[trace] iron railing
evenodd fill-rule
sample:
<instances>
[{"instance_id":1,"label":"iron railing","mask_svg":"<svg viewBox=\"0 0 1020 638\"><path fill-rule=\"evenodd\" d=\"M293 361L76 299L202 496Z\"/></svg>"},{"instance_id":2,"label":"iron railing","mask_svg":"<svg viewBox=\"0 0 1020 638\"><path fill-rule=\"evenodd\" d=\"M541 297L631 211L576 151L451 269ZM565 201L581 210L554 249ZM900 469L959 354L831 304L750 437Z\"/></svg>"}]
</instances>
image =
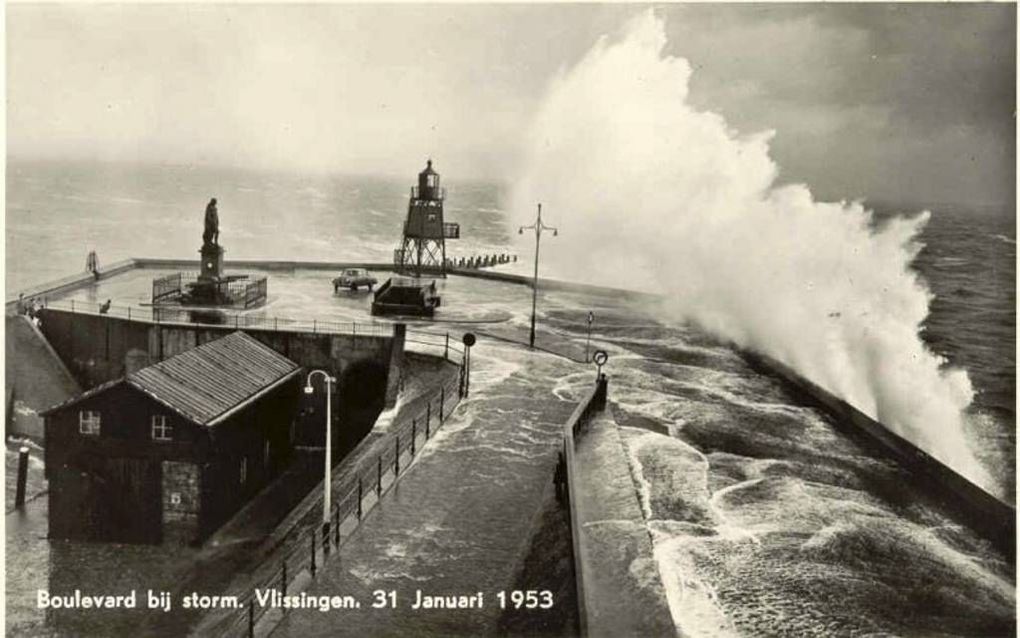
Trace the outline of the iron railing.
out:
<instances>
[{"instance_id":1,"label":"iron railing","mask_svg":"<svg viewBox=\"0 0 1020 638\"><path fill-rule=\"evenodd\" d=\"M182 273L177 272L163 277L154 278L152 282L152 293L151 300L153 304L169 299L176 299L180 297L182 293Z\"/></svg>"},{"instance_id":2,"label":"iron railing","mask_svg":"<svg viewBox=\"0 0 1020 638\"><path fill-rule=\"evenodd\" d=\"M104 315L134 321L158 324L174 324L255 329L296 332L308 332L328 334L346 334L354 336L392 336L395 323L338 321L332 319L306 318L302 319L229 312L212 308L205 309L168 306L107 306L103 303L71 299L58 301L45 301L44 308L48 310L63 311L79 314Z\"/></svg>"},{"instance_id":3,"label":"iron railing","mask_svg":"<svg viewBox=\"0 0 1020 638\"><path fill-rule=\"evenodd\" d=\"M44 309L91 315L104 315L146 323L197 326L232 327L236 329L254 329L296 332L300 331L327 334L341 334L354 336L393 337L395 324L374 322L345 322L316 319L298 319L227 313L213 309L205 310L167 307L116 306L71 299L64 301L47 301ZM460 339L447 332L443 333L416 329L407 329L404 343L416 346L415 351L421 351L448 359L455 355L464 356L464 347Z\"/></svg>"},{"instance_id":4,"label":"iron railing","mask_svg":"<svg viewBox=\"0 0 1020 638\"><path fill-rule=\"evenodd\" d=\"M439 200L445 200L446 192L445 187L426 187L424 195L431 195L428 199L432 201ZM413 199L421 199L420 195L422 192L417 185L410 188L410 197ZM432 191L430 193L426 191Z\"/></svg>"},{"instance_id":5,"label":"iron railing","mask_svg":"<svg viewBox=\"0 0 1020 638\"><path fill-rule=\"evenodd\" d=\"M221 299L230 299L233 304L242 305L245 309L259 305L267 299L267 276L238 275L229 277L207 284L217 288L217 296ZM199 273L195 272L179 272L155 278L152 282L152 290L151 303L156 306L162 302L179 300L184 296L185 291L200 280Z\"/></svg>"},{"instance_id":6,"label":"iron railing","mask_svg":"<svg viewBox=\"0 0 1020 638\"><path fill-rule=\"evenodd\" d=\"M452 338L449 332L439 333L413 329L406 330L405 344L418 345L428 353L443 357L449 360L452 353L463 356L464 352L464 345L460 339Z\"/></svg>"},{"instance_id":7,"label":"iron railing","mask_svg":"<svg viewBox=\"0 0 1020 638\"><path fill-rule=\"evenodd\" d=\"M308 572L313 579L331 557L338 557L342 547L360 525L365 516L393 486L457 406L462 396L461 375L457 375L428 400L423 408L411 418L404 418L384 435L387 441L379 454L361 462L354 471L333 482L331 496L333 503L329 525L323 525L321 509L312 507L299 524L279 542L273 556L254 569L248 583L226 593L236 597L240 605L204 627L208 633L219 635L254 636L256 625L263 616L275 608L259 606L254 591L274 589L286 596L287 588L302 572Z\"/></svg>"}]
</instances>

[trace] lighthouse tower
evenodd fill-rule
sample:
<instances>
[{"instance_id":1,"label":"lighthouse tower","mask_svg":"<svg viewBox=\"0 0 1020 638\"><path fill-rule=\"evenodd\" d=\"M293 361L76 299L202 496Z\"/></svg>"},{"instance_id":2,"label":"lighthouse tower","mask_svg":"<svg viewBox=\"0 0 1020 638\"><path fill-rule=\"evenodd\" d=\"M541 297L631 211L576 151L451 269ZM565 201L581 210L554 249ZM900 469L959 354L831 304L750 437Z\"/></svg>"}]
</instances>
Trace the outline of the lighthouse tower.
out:
<instances>
[{"instance_id":1,"label":"lighthouse tower","mask_svg":"<svg viewBox=\"0 0 1020 638\"><path fill-rule=\"evenodd\" d=\"M394 263L398 273L417 276L427 273L446 277L446 260L445 239L458 239L460 234L459 223L444 223L443 206L446 190L440 187L440 176L432 167L432 162L429 158L426 168L419 174L417 186L411 188L407 218L404 224L401 246L394 251Z\"/></svg>"}]
</instances>

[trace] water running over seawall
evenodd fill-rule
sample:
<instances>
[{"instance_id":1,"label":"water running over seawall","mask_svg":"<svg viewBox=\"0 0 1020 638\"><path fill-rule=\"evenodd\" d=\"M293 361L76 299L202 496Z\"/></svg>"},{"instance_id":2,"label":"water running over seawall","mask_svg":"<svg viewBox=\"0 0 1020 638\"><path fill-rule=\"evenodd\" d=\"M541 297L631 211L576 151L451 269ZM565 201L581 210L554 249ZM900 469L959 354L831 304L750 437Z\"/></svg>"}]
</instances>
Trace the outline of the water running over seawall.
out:
<instances>
[{"instance_id":1,"label":"water running over seawall","mask_svg":"<svg viewBox=\"0 0 1020 638\"><path fill-rule=\"evenodd\" d=\"M778 168L769 155L769 132L744 137L731 129L719 114L696 110L687 102L691 68L686 60L662 53L667 42L662 21L650 11L638 15L616 37L601 39L577 65L554 80L530 131L530 154L515 192L515 211L530 214L534 201L543 201L555 215L554 224L566 230L543 261L546 272L572 280L663 292L668 301L658 310L675 321L691 321L737 346L761 351L789 365L989 489L995 488L974 454L964 426L965 412L974 395L967 372L949 366L918 337L932 296L910 265L921 248L917 237L929 219L928 212L877 222L863 204L817 202L805 185L778 185Z\"/></svg>"}]
</instances>

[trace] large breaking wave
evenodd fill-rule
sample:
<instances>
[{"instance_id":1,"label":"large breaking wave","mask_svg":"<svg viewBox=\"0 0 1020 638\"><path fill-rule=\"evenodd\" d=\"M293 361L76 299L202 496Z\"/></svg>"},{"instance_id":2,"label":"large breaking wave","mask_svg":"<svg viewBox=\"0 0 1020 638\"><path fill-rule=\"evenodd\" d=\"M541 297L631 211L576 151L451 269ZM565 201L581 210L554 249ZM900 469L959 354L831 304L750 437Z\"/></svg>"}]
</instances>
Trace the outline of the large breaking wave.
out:
<instances>
[{"instance_id":1,"label":"large breaking wave","mask_svg":"<svg viewBox=\"0 0 1020 638\"><path fill-rule=\"evenodd\" d=\"M931 215L927 212L878 223L860 202L817 202L806 186L777 184L778 167L769 155L770 132L744 136L732 130L718 113L695 110L687 101L691 68L687 60L662 53L667 41L662 20L649 11L634 18L616 39L602 38L577 65L555 78L529 132L527 157L513 193L513 208L524 223L538 201L545 202L547 219L563 230L543 254L543 268L557 276L610 286L651 288L666 294L669 315L694 322L711 333L784 362L982 484L990 482L970 448L964 427L964 412L975 394L967 375L927 348L919 336L932 296L910 265L921 247L917 237Z\"/></svg>"}]
</instances>

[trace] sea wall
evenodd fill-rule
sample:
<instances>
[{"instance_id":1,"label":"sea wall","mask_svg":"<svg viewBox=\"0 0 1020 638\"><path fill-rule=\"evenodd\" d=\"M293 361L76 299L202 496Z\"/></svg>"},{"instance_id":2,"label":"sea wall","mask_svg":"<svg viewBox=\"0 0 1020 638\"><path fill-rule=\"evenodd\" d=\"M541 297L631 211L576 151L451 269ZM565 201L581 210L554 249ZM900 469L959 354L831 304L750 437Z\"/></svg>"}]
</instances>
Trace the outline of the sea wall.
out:
<instances>
[{"instance_id":1,"label":"sea wall","mask_svg":"<svg viewBox=\"0 0 1020 638\"><path fill-rule=\"evenodd\" d=\"M7 316L5 322L5 389L8 402L7 433L42 440L44 433L44 423L38 412L78 394L82 389L40 331L26 316Z\"/></svg>"},{"instance_id":2,"label":"sea wall","mask_svg":"<svg viewBox=\"0 0 1020 638\"><path fill-rule=\"evenodd\" d=\"M840 398L802 376L785 364L763 355L744 352L744 356L755 368L780 377L800 397L818 406L833 417L836 427L875 453L892 459L909 470L923 493L936 505L963 525L973 530L987 539L1012 562L1015 562L1016 534L1016 513L1014 507L1000 500L910 442Z\"/></svg>"},{"instance_id":3,"label":"sea wall","mask_svg":"<svg viewBox=\"0 0 1020 638\"><path fill-rule=\"evenodd\" d=\"M924 492L956 514L961 523L983 534L1011 557L1015 556L1015 509L993 497L926 453L847 403L802 377L791 369L776 361L756 355L748 355L764 371L780 376L798 392L833 415L837 424L846 434L863 442L879 453L887 455L910 470L918 479ZM304 269L333 271L351 267L359 267L377 271L392 270L392 264L384 262L314 262L295 260L236 260L225 262L228 268L266 270L272 272L284 272ZM82 339L97 337L92 351L120 343L126 357L128 351L144 352L149 360L160 355L146 346L133 347L142 342L130 329L111 325L109 338L98 326L82 327ZM105 279L134 268L197 269L198 260L135 258L114 263L99 273L98 279ZM37 296L56 296L93 285L96 277L86 273L39 285L24 291L26 298ZM547 279L538 279L541 288L609 293L628 299L651 299L656 295ZM451 274L529 286L533 280L525 276L490 270L451 268ZM116 370L123 370L126 363L95 356L80 358L85 369L94 369L89 378L108 378ZM399 368L400 357L384 356L388 370ZM352 348L373 337L348 337ZM13 312L17 298L16 293L7 300L7 314ZM181 339L202 338L197 335L177 335ZM309 348L309 352L323 352L321 345ZM144 343L166 344L160 338ZM65 351L57 348L66 363ZM124 321L106 317L106 321ZM390 378L388 387L397 380Z\"/></svg>"},{"instance_id":4,"label":"sea wall","mask_svg":"<svg viewBox=\"0 0 1020 638\"><path fill-rule=\"evenodd\" d=\"M666 595L656 564L652 542L648 531L617 424L605 410L608 382L604 375L582 400L564 427L564 452L581 636L663 636L675 633Z\"/></svg>"},{"instance_id":5,"label":"sea wall","mask_svg":"<svg viewBox=\"0 0 1020 638\"><path fill-rule=\"evenodd\" d=\"M233 326L221 326L159 323L45 308L41 311L42 333L82 387L90 388L156 362L163 360L234 331ZM339 376L354 363L370 362L386 370L395 383L399 380L403 338L396 339L391 335L376 335L336 334L254 328L243 328L246 333L306 368L324 368Z\"/></svg>"},{"instance_id":6,"label":"sea wall","mask_svg":"<svg viewBox=\"0 0 1020 638\"><path fill-rule=\"evenodd\" d=\"M36 297L54 297L89 287L94 283L133 269L161 269L198 270L200 266L199 260L159 258L130 258L112 264L95 275L84 273L36 285L17 291L7 297L5 302L8 313L12 313L19 294L23 294L27 300ZM269 260L250 259L246 260L226 260L223 266L228 269L252 269L273 272L292 272L296 270L314 270L337 271L349 268L362 268L374 271L392 271L394 264L387 262L336 262L289 260ZM610 293L626 298L654 299L657 295L629 290L543 278L538 278L539 286L545 289ZM532 287L533 277L493 270L450 267L447 272L454 275L498 281Z\"/></svg>"},{"instance_id":7,"label":"sea wall","mask_svg":"<svg viewBox=\"0 0 1020 638\"><path fill-rule=\"evenodd\" d=\"M85 272L73 275L32 286L16 291L11 295L7 296L5 303L7 313L11 313L20 295L24 296L26 300L36 297L54 296L64 294L93 285L97 281L109 278L138 267L137 259L126 259L111 264L96 274Z\"/></svg>"}]
</instances>

